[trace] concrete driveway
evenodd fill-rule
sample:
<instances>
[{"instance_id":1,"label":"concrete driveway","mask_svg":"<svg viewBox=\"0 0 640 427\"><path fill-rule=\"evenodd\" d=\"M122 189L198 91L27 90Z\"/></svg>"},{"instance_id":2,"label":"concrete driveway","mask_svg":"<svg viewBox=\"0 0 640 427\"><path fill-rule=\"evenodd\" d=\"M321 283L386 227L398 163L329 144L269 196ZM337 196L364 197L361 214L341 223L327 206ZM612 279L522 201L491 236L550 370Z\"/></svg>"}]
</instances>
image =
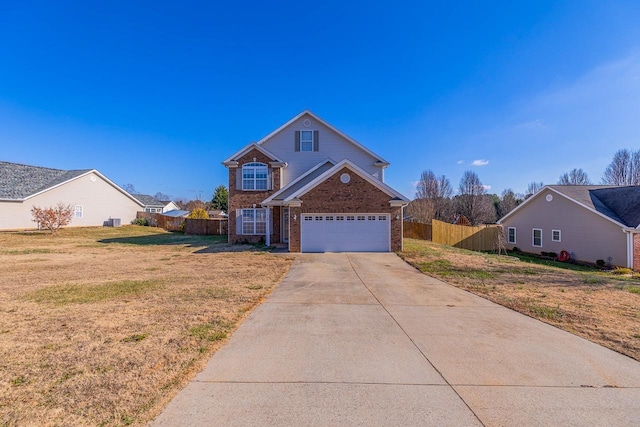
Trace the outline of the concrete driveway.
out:
<instances>
[{"instance_id":1,"label":"concrete driveway","mask_svg":"<svg viewBox=\"0 0 640 427\"><path fill-rule=\"evenodd\" d=\"M158 426L241 425L341 426L345 425L486 426L559 425L640 426L640 363L612 351L421 274L393 254L328 254L300 254L288 275L263 305L259 306L233 335L229 343L215 354L206 367L171 403L152 425Z\"/></svg>"}]
</instances>

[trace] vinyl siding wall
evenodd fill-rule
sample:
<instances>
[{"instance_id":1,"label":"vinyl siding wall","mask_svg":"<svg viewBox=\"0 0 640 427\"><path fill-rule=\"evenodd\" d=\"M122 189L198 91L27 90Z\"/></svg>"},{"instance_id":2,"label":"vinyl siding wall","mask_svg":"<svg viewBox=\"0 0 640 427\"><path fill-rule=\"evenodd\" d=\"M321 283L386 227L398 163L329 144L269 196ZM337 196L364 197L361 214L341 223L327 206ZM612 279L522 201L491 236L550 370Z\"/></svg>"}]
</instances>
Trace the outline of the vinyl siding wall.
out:
<instances>
[{"instance_id":1,"label":"vinyl siding wall","mask_svg":"<svg viewBox=\"0 0 640 427\"><path fill-rule=\"evenodd\" d=\"M611 256L613 265L626 266L627 262L627 237L621 227L593 213L560 195L549 190L544 190L540 195L502 222L506 238L510 227L516 227L516 244L506 244L510 248L517 247L522 251L535 253L546 252L559 252L563 249L573 253L576 259L589 262L594 262L598 259L606 260ZM542 229L542 247L532 246L532 229ZM552 230L561 230L561 242L552 242ZM553 200L549 202L545 198L549 194L553 196Z\"/></svg>"},{"instance_id":2,"label":"vinyl siding wall","mask_svg":"<svg viewBox=\"0 0 640 427\"><path fill-rule=\"evenodd\" d=\"M373 157L369 154L347 141L335 132L320 123L308 115L305 115L263 143L262 147L288 163L288 167L284 169L283 185L286 185L325 159L330 158L337 163L347 158L373 176L383 180L383 168L372 165L379 159ZM295 132L300 130L319 130L319 152L295 152ZM311 121L309 128L303 125L305 118Z\"/></svg>"},{"instance_id":3,"label":"vinyl siding wall","mask_svg":"<svg viewBox=\"0 0 640 427\"><path fill-rule=\"evenodd\" d=\"M34 206L43 208L57 205L60 202L74 206L83 205L83 218L74 218L69 226L101 226L110 218L120 218L123 225L128 224L136 217L136 212L142 210L143 208L99 176L94 174L88 174L20 203L16 202L0 202L0 229L6 230L17 229L32 229L38 227L32 220L30 209ZM95 181L91 181L91 177L95 177Z\"/></svg>"}]
</instances>

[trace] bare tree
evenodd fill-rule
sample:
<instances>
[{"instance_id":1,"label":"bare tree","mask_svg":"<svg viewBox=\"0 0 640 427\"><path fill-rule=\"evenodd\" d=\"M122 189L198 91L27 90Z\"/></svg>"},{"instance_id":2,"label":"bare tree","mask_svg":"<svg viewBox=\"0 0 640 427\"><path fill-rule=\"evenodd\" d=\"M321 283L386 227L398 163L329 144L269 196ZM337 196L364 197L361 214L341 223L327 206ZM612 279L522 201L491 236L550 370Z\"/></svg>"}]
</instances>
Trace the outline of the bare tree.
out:
<instances>
[{"instance_id":1,"label":"bare tree","mask_svg":"<svg viewBox=\"0 0 640 427\"><path fill-rule=\"evenodd\" d=\"M544 186L543 182L532 182L528 185L526 193L524 197L526 199L530 197L535 194L543 188Z\"/></svg>"},{"instance_id":2,"label":"bare tree","mask_svg":"<svg viewBox=\"0 0 640 427\"><path fill-rule=\"evenodd\" d=\"M621 149L615 153L612 161L605 170L602 180L602 184L613 185L640 185L640 150L633 151L626 149Z\"/></svg>"},{"instance_id":3,"label":"bare tree","mask_svg":"<svg viewBox=\"0 0 640 427\"><path fill-rule=\"evenodd\" d=\"M560 176L558 183L560 185L591 185L592 183L588 177L587 173L580 169L575 168L568 173L565 173Z\"/></svg>"},{"instance_id":4,"label":"bare tree","mask_svg":"<svg viewBox=\"0 0 640 427\"><path fill-rule=\"evenodd\" d=\"M134 185L130 183L129 183L122 185L122 189L123 189L130 194L138 194L136 190Z\"/></svg>"},{"instance_id":5,"label":"bare tree","mask_svg":"<svg viewBox=\"0 0 640 427\"><path fill-rule=\"evenodd\" d=\"M474 225L495 222L496 214L492 198L486 194L486 189L475 172L469 171L465 171L459 185L459 194L454 198L457 213L463 215Z\"/></svg>"},{"instance_id":6,"label":"bare tree","mask_svg":"<svg viewBox=\"0 0 640 427\"><path fill-rule=\"evenodd\" d=\"M172 198L168 195L164 193L160 192L156 192L153 197L157 200L162 201L170 201L171 199Z\"/></svg>"},{"instance_id":7,"label":"bare tree","mask_svg":"<svg viewBox=\"0 0 640 427\"><path fill-rule=\"evenodd\" d=\"M422 173L421 178L417 185L415 200L412 202L410 212L413 216L421 222L430 223L432 219L445 220L451 216L451 203L450 198L452 194L452 189L449 181L444 175L436 176L430 169Z\"/></svg>"},{"instance_id":8,"label":"bare tree","mask_svg":"<svg viewBox=\"0 0 640 427\"><path fill-rule=\"evenodd\" d=\"M498 204L497 209L497 214L498 218L502 218L516 207L519 203L518 199L514 192L510 188L506 188L502 193L501 198Z\"/></svg>"}]
</instances>

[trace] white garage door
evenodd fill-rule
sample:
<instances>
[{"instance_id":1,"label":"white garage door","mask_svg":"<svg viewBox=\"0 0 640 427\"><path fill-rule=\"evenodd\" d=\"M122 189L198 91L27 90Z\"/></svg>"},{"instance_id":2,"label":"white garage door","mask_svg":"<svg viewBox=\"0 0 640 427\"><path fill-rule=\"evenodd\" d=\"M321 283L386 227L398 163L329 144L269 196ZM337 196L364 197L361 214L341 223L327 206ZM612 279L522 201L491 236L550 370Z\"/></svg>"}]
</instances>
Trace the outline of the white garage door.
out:
<instances>
[{"instance_id":1,"label":"white garage door","mask_svg":"<svg viewBox=\"0 0 640 427\"><path fill-rule=\"evenodd\" d=\"M389 214L303 214L301 220L301 252L390 252L390 219Z\"/></svg>"}]
</instances>

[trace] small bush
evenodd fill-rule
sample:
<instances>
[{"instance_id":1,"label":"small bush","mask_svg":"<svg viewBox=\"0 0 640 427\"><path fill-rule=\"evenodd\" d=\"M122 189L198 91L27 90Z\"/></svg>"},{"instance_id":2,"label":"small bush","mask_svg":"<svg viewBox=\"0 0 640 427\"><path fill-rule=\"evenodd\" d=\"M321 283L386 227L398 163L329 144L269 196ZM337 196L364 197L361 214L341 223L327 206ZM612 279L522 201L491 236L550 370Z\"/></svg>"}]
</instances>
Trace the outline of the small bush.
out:
<instances>
[{"instance_id":1,"label":"small bush","mask_svg":"<svg viewBox=\"0 0 640 427\"><path fill-rule=\"evenodd\" d=\"M134 225L145 226L149 226L149 223L147 219L145 218L137 218L133 220L132 219L131 224Z\"/></svg>"},{"instance_id":2,"label":"small bush","mask_svg":"<svg viewBox=\"0 0 640 427\"><path fill-rule=\"evenodd\" d=\"M555 258L553 259L557 258L557 253L553 252L543 252L545 251L541 252L541 255L546 257Z\"/></svg>"},{"instance_id":3,"label":"small bush","mask_svg":"<svg viewBox=\"0 0 640 427\"><path fill-rule=\"evenodd\" d=\"M628 268L622 267L617 267L611 271L613 272L611 273L618 275L622 275L631 274L632 272L632 270Z\"/></svg>"},{"instance_id":4,"label":"small bush","mask_svg":"<svg viewBox=\"0 0 640 427\"><path fill-rule=\"evenodd\" d=\"M209 217L208 212L201 208L197 208L193 210L189 214L188 218L193 219L208 219Z\"/></svg>"},{"instance_id":5,"label":"small bush","mask_svg":"<svg viewBox=\"0 0 640 427\"><path fill-rule=\"evenodd\" d=\"M603 259L600 259L596 260L596 266L601 268L605 266L606 263L605 262Z\"/></svg>"}]
</instances>

